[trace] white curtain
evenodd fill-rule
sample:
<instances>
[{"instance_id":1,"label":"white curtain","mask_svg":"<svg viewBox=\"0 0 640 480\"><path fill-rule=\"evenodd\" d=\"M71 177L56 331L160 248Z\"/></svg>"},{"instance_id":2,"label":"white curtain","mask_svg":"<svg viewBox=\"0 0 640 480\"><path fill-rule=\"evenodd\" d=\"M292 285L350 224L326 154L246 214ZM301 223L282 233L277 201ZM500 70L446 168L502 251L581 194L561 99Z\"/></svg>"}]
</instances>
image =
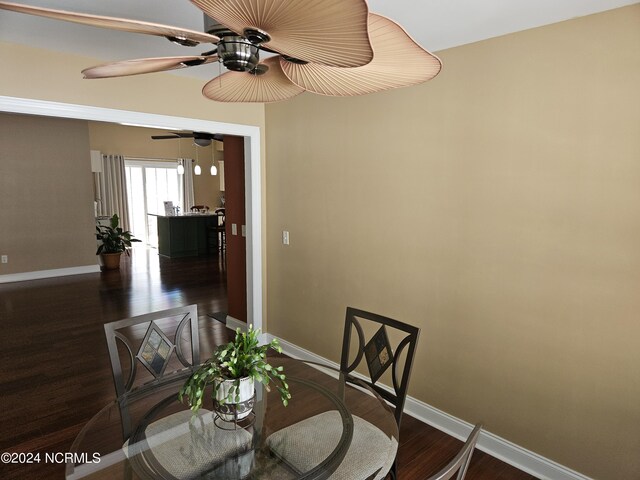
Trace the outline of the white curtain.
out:
<instances>
[{"instance_id":1,"label":"white curtain","mask_svg":"<svg viewBox=\"0 0 640 480\"><path fill-rule=\"evenodd\" d=\"M194 198L193 167L194 167L192 159L183 159L184 168L185 170L183 176L183 212L188 213L195 202Z\"/></svg>"},{"instance_id":2,"label":"white curtain","mask_svg":"<svg viewBox=\"0 0 640 480\"><path fill-rule=\"evenodd\" d=\"M102 155L102 172L95 173L95 189L99 207L99 214L109 216L114 214L118 214L120 221L120 227L126 230L130 230L129 219L129 215L124 158L122 155Z\"/></svg>"}]
</instances>

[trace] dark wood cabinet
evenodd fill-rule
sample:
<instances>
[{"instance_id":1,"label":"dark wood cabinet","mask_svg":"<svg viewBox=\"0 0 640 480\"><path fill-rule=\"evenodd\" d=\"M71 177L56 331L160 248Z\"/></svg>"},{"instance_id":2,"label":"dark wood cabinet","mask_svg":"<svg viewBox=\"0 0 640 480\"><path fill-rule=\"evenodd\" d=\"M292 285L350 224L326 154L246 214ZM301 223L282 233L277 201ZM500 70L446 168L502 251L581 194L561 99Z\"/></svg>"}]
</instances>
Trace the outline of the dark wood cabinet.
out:
<instances>
[{"instance_id":1,"label":"dark wood cabinet","mask_svg":"<svg viewBox=\"0 0 640 480\"><path fill-rule=\"evenodd\" d=\"M160 255L171 257L203 256L215 253L218 249L218 237L216 229L218 222L218 215L185 215L183 216L157 216L158 240L158 251Z\"/></svg>"}]
</instances>

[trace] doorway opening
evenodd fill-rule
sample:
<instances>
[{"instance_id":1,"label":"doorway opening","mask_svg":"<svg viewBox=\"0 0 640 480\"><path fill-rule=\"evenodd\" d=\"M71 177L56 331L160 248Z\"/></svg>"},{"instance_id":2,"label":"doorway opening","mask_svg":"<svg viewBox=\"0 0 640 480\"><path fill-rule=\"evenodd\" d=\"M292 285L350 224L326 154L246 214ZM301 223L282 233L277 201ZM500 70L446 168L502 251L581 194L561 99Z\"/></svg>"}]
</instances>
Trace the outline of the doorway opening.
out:
<instances>
[{"instance_id":1,"label":"doorway opening","mask_svg":"<svg viewBox=\"0 0 640 480\"><path fill-rule=\"evenodd\" d=\"M176 165L165 162L154 162L150 160L133 160L125 158L125 172L128 203L130 229L135 237L141 240L147 245L153 248L158 248L157 224L155 215L165 214L164 201L171 201L173 205L178 207L184 213L183 193L184 187Z\"/></svg>"},{"instance_id":2,"label":"doorway opening","mask_svg":"<svg viewBox=\"0 0 640 480\"><path fill-rule=\"evenodd\" d=\"M24 114L107 122L154 128L198 131L239 136L243 137L246 196L245 200L246 232L247 320L257 328L262 328L263 295L262 274L262 210L261 187L261 144L259 127L155 114L135 112L97 107L12 97L0 96L0 111Z\"/></svg>"}]
</instances>

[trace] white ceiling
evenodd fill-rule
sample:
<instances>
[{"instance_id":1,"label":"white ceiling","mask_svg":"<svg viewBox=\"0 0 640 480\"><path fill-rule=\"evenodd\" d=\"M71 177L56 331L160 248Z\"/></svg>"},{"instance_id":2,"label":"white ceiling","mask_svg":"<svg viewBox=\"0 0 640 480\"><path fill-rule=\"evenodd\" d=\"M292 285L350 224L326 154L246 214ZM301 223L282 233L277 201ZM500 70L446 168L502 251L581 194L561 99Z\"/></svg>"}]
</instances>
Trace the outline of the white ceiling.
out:
<instances>
[{"instance_id":1,"label":"white ceiling","mask_svg":"<svg viewBox=\"0 0 640 480\"><path fill-rule=\"evenodd\" d=\"M635 0L369 0L370 11L389 17L402 25L413 38L425 48L433 52L498 36L637 3ZM177 46L161 38L101 29L0 10L0 40L95 57L104 62L134 58L197 54L209 49L209 44L191 48ZM24 0L28 5L39 6L161 23L201 31L203 27L202 12L187 0L112 0L104 1L68 0ZM176 73L206 79L218 75L219 65L212 64L182 70Z\"/></svg>"}]
</instances>

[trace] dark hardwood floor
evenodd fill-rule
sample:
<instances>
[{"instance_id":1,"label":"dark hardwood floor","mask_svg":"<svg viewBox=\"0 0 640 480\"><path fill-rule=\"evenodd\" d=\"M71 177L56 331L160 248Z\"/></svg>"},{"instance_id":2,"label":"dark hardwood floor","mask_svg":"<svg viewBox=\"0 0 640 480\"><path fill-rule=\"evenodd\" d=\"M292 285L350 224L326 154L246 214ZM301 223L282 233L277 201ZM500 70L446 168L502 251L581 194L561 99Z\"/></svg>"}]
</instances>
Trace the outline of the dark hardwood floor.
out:
<instances>
[{"instance_id":1,"label":"dark hardwood floor","mask_svg":"<svg viewBox=\"0 0 640 480\"><path fill-rule=\"evenodd\" d=\"M228 341L231 331L205 314L226 310L226 287L223 260L218 257L167 259L158 257L154 250L136 248L131 259L124 258L120 272L108 272L5 284L0 284L0 424L0 452L35 452L45 453L66 452L82 427L97 411L115 396L102 324L123 318L182 305L197 304L199 308L201 349L203 358L218 344ZM398 457L400 478L406 480L423 479L443 466L454 456L462 443L405 414L402 425ZM467 477L473 480L529 480L535 478L477 450ZM64 477L64 465L41 463L28 465L0 464L0 479L56 479Z\"/></svg>"}]
</instances>

